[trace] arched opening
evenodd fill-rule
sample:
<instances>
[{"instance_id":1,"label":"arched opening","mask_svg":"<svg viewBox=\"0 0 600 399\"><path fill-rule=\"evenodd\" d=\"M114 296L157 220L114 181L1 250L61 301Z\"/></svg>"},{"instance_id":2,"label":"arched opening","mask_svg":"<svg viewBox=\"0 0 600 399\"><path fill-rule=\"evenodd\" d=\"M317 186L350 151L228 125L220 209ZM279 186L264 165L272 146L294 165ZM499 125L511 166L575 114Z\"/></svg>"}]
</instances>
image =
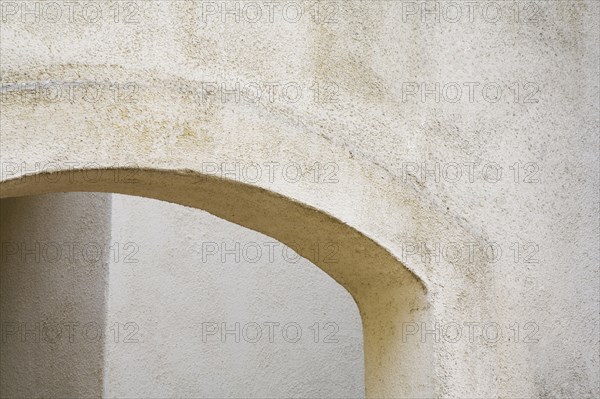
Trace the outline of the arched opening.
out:
<instances>
[{"instance_id":1,"label":"arched opening","mask_svg":"<svg viewBox=\"0 0 600 399\"><path fill-rule=\"evenodd\" d=\"M386 249L350 226L323 212L261 188L191 172L187 173L153 170L138 170L131 181L115 181L113 170L95 170L94 180L85 177L87 172L75 171L41 174L5 181L2 185L2 197L14 197L54 192L80 191L121 193L159 199L205 210L209 213L272 237L289 246L309 248L324 242L335 242L340 251L335 263L307 252L306 257L349 291L358 304L362 318L365 354L365 385L368 396L387 396L405 392L407 396L432 391L431 368L432 352L425 342L403 342L402 329L406 322L414 323L422 320L428 309L424 287L417 277L408 270Z\"/></svg>"},{"instance_id":2,"label":"arched opening","mask_svg":"<svg viewBox=\"0 0 600 399\"><path fill-rule=\"evenodd\" d=\"M361 397L365 394L360 317L355 303L346 290L296 252L269 238L196 209L139 197L90 193L65 193L2 200L2 253L0 271L0 303L4 336L1 361L3 397L93 397ZM326 253L333 261L337 254Z\"/></svg>"}]
</instances>

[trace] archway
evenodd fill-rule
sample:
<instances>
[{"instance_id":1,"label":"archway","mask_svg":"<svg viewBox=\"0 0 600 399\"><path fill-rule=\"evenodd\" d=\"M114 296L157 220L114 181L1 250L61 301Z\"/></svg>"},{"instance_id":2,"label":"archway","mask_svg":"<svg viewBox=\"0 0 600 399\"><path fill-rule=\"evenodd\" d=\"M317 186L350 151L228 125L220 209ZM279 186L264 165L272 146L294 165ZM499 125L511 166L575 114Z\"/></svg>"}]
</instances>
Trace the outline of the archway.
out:
<instances>
[{"instance_id":1,"label":"archway","mask_svg":"<svg viewBox=\"0 0 600 399\"><path fill-rule=\"evenodd\" d=\"M431 393L433 389L430 372L433 362L432 351L428 344L411 341L408 345L401 337L403 324L419 322L427 313L424 284L386 249L352 227L321 211L263 188L193 172L182 173L175 171L142 169L138 170L117 169L73 170L51 173L42 173L5 181L1 187L2 198L56 192L77 191L112 192L154 198L202 209L222 218L270 236L290 246L310 247L321 242L335 242L339 248L339 259L334 264L321 257L312 257L309 252L306 257L346 288L355 299L359 307L363 322L366 388L368 396L410 396ZM131 177L123 180L113 178L118 171Z\"/></svg>"},{"instance_id":2,"label":"archway","mask_svg":"<svg viewBox=\"0 0 600 399\"><path fill-rule=\"evenodd\" d=\"M320 256L335 260L337 253L324 245L320 248L289 249L273 239L218 218L200 210L148 198L102 193L54 193L0 200L0 270L0 313L2 324L0 391L8 397L203 397L364 397L364 372L361 321L358 308L348 292L300 254L318 249Z\"/></svg>"}]
</instances>

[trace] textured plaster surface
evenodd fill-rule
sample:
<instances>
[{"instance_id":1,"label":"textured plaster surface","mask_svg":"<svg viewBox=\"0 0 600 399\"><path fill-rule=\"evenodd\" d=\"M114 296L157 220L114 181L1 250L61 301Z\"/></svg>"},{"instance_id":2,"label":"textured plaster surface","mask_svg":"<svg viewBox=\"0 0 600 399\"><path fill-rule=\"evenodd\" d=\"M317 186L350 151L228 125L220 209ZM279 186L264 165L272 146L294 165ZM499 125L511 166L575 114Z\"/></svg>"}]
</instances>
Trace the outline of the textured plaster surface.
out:
<instances>
[{"instance_id":1,"label":"textured plaster surface","mask_svg":"<svg viewBox=\"0 0 600 399\"><path fill-rule=\"evenodd\" d=\"M139 248L135 255L137 263L121 262L111 264L107 310L108 322L136 322L140 330L134 337L141 342L127 345L108 340L105 364L105 396L110 397L292 397L364 397L364 373L361 322L357 306L347 291L311 263L267 237L197 210L144 198L114 195L112 205L112 241L122 243L135 243ZM257 338L257 329L249 323L259 323L262 336ZM213 327L212 322L219 326L216 334L207 334ZM223 339L221 322L229 332ZM274 323L272 333L264 323ZM319 323L319 335L315 335L315 323ZM282 328L291 323L298 323L287 327L285 337ZM216 243L220 248L215 252L211 243ZM267 253L268 245L273 245L273 252ZM237 336L235 322L240 324ZM326 329L325 323L336 323ZM259 256L256 246L263 249ZM234 250L237 242L241 250Z\"/></svg>"},{"instance_id":2,"label":"textured plaster surface","mask_svg":"<svg viewBox=\"0 0 600 399\"><path fill-rule=\"evenodd\" d=\"M0 396L4 398L51 397L98 397L103 390L104 340L95 334L104 326L107 313L106 300L109 264L106 250L96 254L94 248L107 248L110 237L111 195L101 194L72 193L0 200L0 238L2 245L0 268L0 321L2 328L0 347ZM87 244L93 244L88 255L84 257L82 250ZM85 339L83 329L89 324Z\"/></svg>"},{"instance_id":3,"label":"textured plaster surface","mask_svg":"<svg viewBox=\"0 0 600 399\"><path fill-rule=\"evenodd\" d=\"M115 27L109 20L93 24L42 24L34 28L16 19L2 25L2 82L135 82L136 103L24 100L2 105L2 162L56 162L64 173L69 161L105 171L94 183L80 173L71 180L65 172L56 182L13 179L29 171L3 172L2 197L57 191L104 191L140 195L197 207L287 243L338 240L344 254L337 266L313 261L352 293L364 318L366 395L376 397L466 397L595 396L599 395L598 172L598 95L600 3L593 1L538 2L543 18L532 24L516 23L509 18L498 22L424 23L419 17L403 20L403 2L351 1L340 3L337 23L319 24L307 18L297 23L224 23L219 19L203 20L201 2L140 1L139 23ZM201 82L296 82L306 90L316 82L328 82L339 89L336 103L319 103L306 96L297 102L225 102L216 94L199 103L192 91ZM278 179L239 185L230 179L202 178L205 162L295 162L308 168L316 162L337 164L337 184L313 184L308 173L295 183ZM532 82L540 91L534 104L504 96L500 101L403 101L403 82L477 82L482 85L491 81L507 85ZM475 340L432 339L402 342L402 326L426 319L431 323L497 322L507 334L515 323L535 322L538 342ZM498 244L504 255L493 263L480 258L466 265L444 259L434 262L402 256L405 242ZM425 179L406 171L406 163L498 163L505 176L494 184L478 176L473 182ZM510 254L513 243L537 245L537 263L515 262ZM511 165L535 164L537 184L513 178ZM133 182L115 181L106 169L138 165Z\"/></svg>"}]
</instances>

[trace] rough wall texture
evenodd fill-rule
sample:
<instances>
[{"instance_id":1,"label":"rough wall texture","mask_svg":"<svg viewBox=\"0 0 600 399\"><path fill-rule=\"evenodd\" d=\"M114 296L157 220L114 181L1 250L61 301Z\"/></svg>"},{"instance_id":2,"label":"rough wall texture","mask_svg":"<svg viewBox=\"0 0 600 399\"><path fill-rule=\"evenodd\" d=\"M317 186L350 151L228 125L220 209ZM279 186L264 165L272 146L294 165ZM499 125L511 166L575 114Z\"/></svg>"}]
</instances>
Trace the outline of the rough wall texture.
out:
<instances>
[{"instance_id":1,"label":"rough wall texture","mask_svg":"<svg viewBox=\"0 0 600 399\"><path fill-rule=\"evenodd\" d=\"M598 180L599 3L595 1L479 2L434 3L434 12L420 2L364 1L294 3L305 11L298 19L282 2L271 14L264 6L261 20L243 3L140 1L123 10L118 2L96 2L102 13L73 22L23 16L23 9L10 9L1 28L3 92L2 139L3 197L54 191L88 190L136 194L200 208L285 242L339 241L342 255L338 265L310 259L348 289L357 301L363 319L367 395L405 397L441 396L464 397L599 396ZM51 170L63 172L37 180L17 177ZM58 88L73 87L75 97L53 95ZM50 84L51 95L35 95L35 88ZM108 169L140 168L119 177ZM99 173L68 173L72 169L98 169ZM247 173L258 164L263 176ZM268 165L280 166L272 178ZM247 172L231 171L237 163Z\"/></svg>"},{"instance_id":2,"label":"rough wall texture","mask_svg":"<svg viewBox=\"0 0 600 399\"><path fill-rule=\"evenodd\" d=\"M104 328L107 311L105 294L108 284L108 251L110 235L111 194L56 194L16 199L3 199L0 203L0 238L2 245L0 268L0 322L1 327L0 356L0 394L1 398L52 397L95 397L103 391L104 341L99 334Z\"/></svg>"},{"instance_id":3,"label":"rough wall texture","mask_svg":"<svg viewBox=\"0 0 600 399\"><path fill-rule=\"evenodd\" d=\"M125 246L131 243L127 253L111 265L107 311L108 325L134 323L125 334L136 334L126 339L139 343L107 340L105 367L105 396L110 397L257 397L364 397L364 375L361 322L356 304L347 291L315 266L275 240L197 210L144 198L115 195L113 199L112 240ZM320 248L324 256L336 257L335 249Z\"/></svg>"}]
</instances>

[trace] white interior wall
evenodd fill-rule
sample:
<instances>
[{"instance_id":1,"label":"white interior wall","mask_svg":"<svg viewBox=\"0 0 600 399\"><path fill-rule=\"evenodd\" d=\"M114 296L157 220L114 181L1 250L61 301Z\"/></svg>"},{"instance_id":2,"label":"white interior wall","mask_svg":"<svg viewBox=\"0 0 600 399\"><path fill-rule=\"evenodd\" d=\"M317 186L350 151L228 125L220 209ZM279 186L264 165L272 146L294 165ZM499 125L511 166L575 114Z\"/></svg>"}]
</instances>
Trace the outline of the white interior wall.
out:
<instances>
[{"instance_id":1,"label":"white interior wall","mask_svg":"<svg viewBox=\"0 0 600 399\"><path fill-rule=\"evenodd\" d=\"M134 323L138 326L137 343L107 341L105 392L108 397L364 397L364 375L361 322L357 307L349 293L318 268L273 239L198 210L160 201L121 195L113 195L112 241L138 251L132 258L111 262L108 307L108 325ZM323 256L335 256L335 251L322 245ZM222 337L223 324L231 333ZM216 324L218 332L210 334ZM257 324L262 334L259 340ZM318 323L319 335L314 334Z\"/></svg>"}]
</instances>

